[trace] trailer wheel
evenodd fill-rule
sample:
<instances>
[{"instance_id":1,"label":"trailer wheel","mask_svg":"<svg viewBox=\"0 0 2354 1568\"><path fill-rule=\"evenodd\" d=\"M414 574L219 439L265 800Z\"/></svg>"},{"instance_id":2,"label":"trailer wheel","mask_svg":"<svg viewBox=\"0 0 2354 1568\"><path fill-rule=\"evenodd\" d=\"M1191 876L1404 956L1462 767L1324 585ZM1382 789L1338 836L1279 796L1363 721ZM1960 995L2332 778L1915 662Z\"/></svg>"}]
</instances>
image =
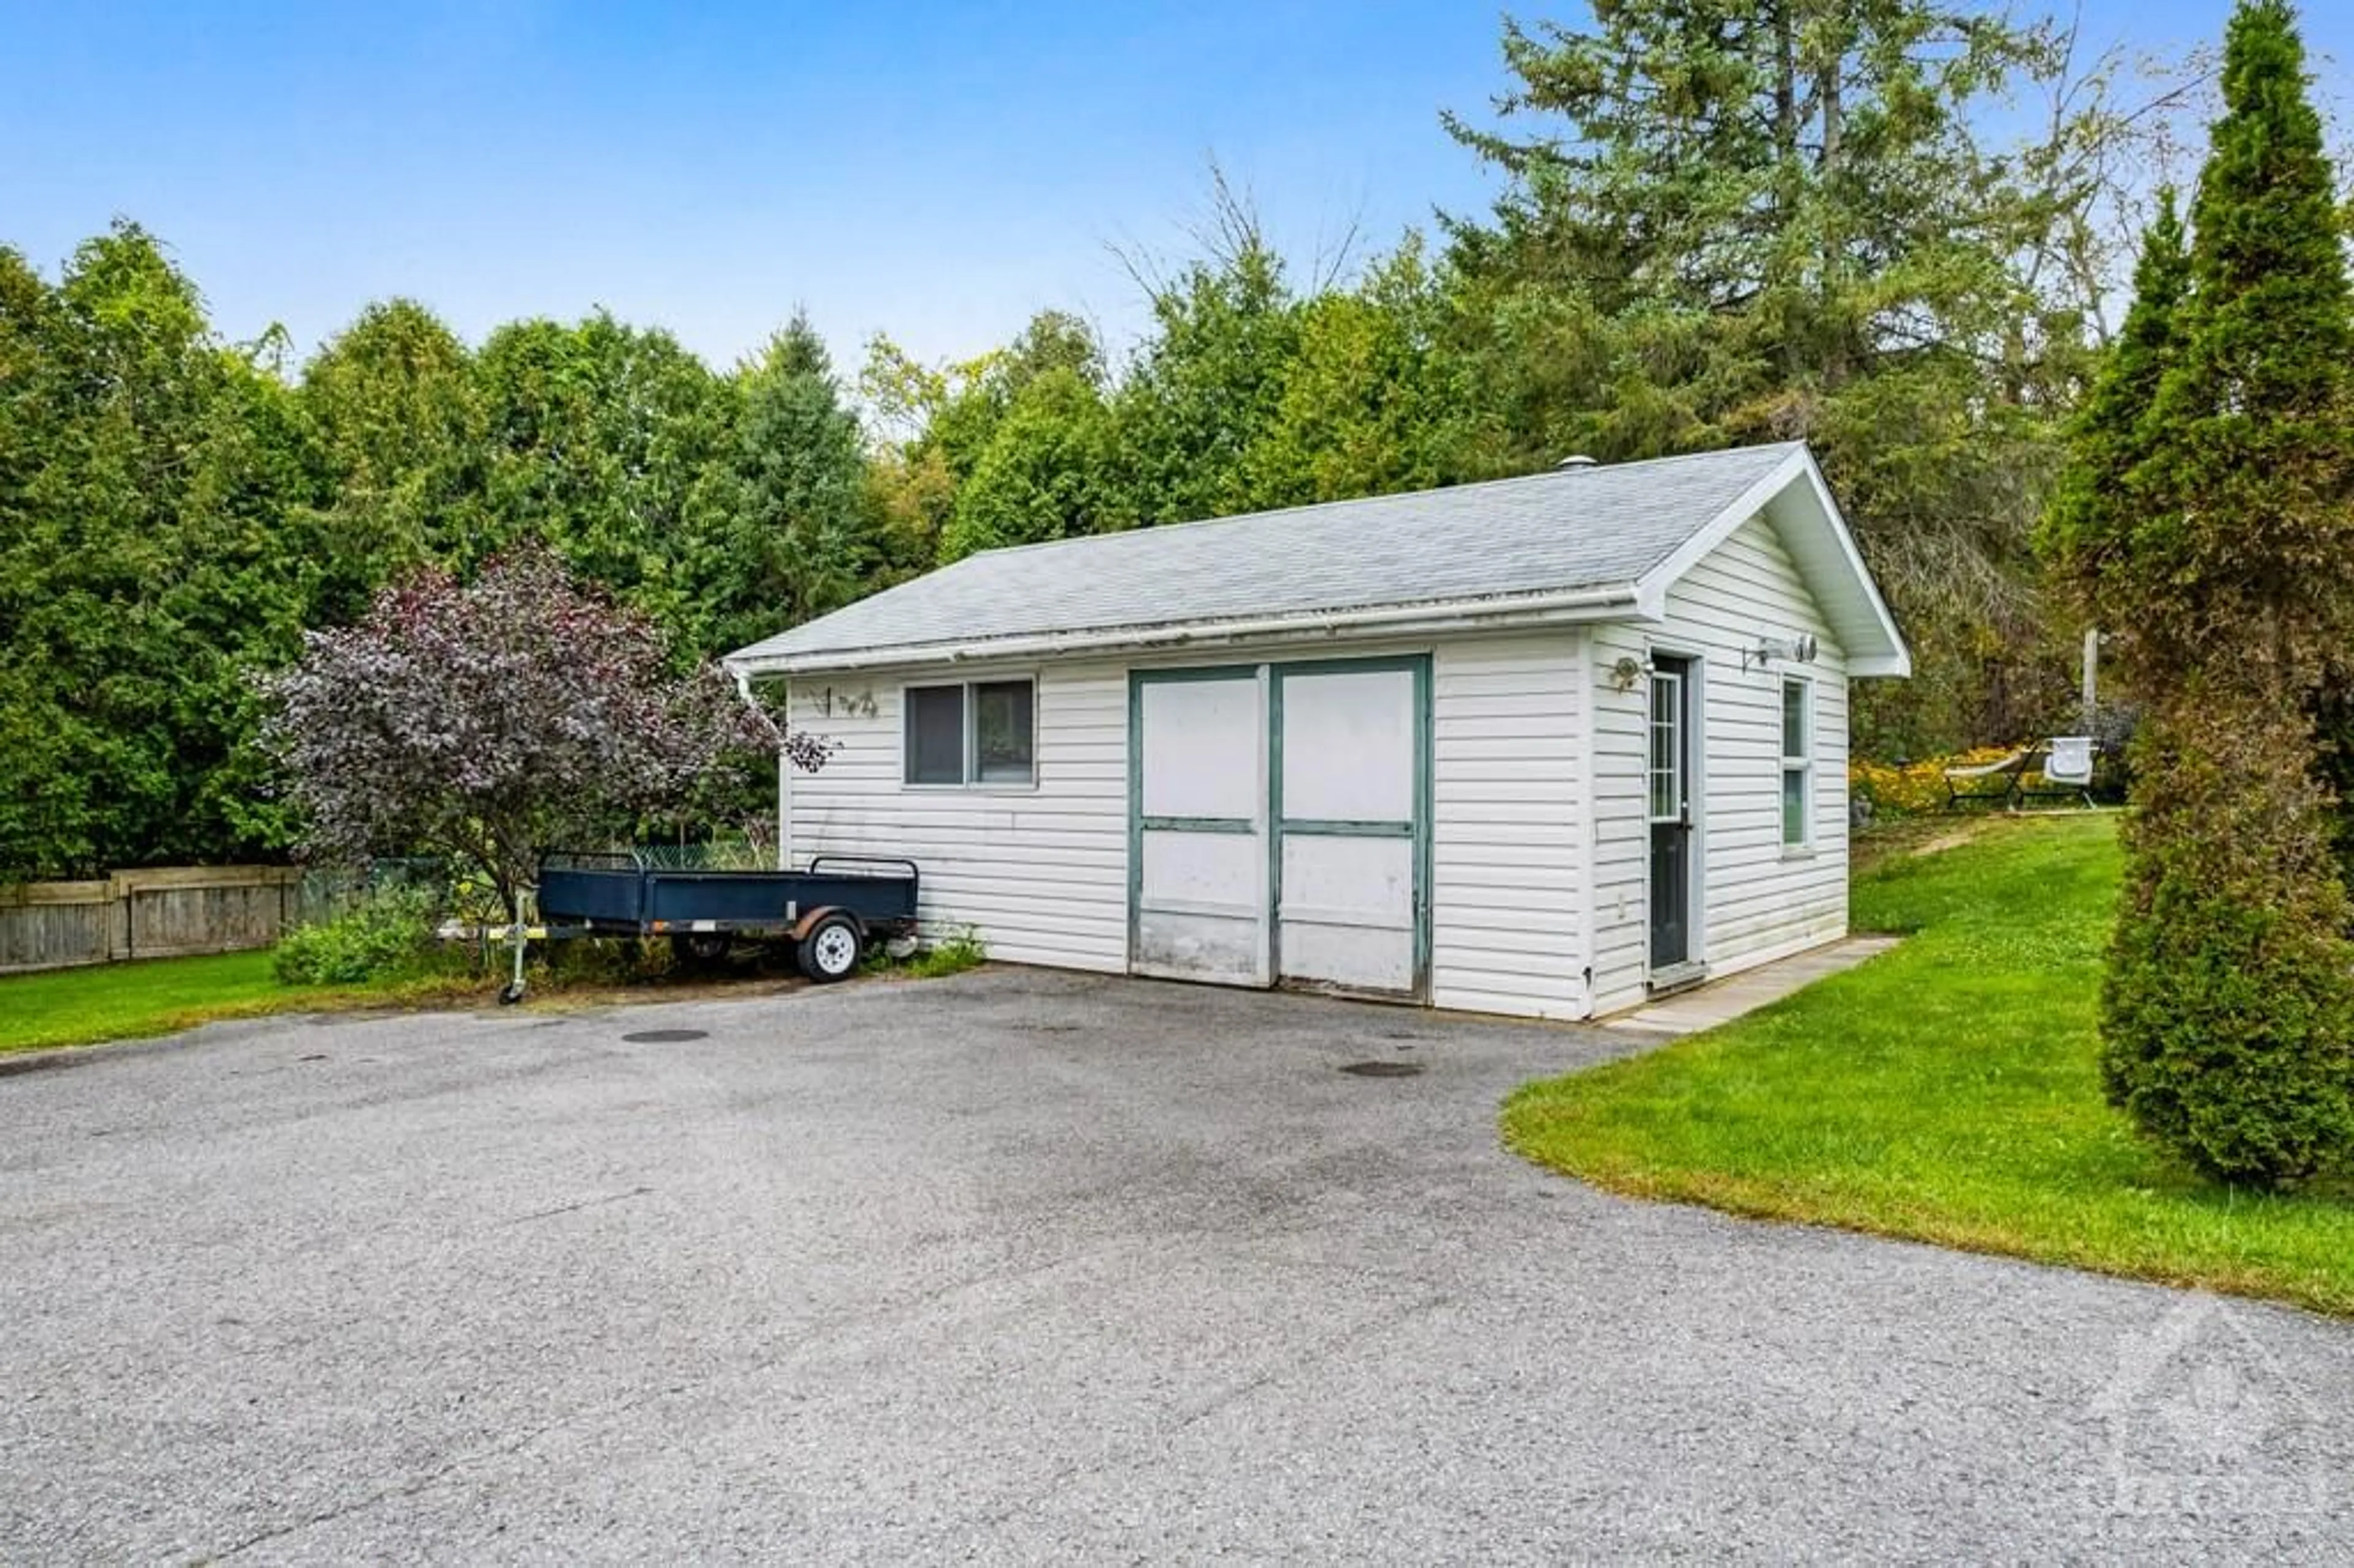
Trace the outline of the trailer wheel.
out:
<instances>
[{"instance_id":1,"label":"trailer wheel","mask_svg":"<svg viewBox=\"0 0 2354 1568\"><path fill-rule=\"evenodd\" d=\"M828 983L844 979L855 971L863 955L863 944L855 923L847 915L834 914L821 919L800 942L797 959L803 973L814 982Z\"/></svg>"},{"instance_id":2,"label":"trailer wheel","mask_svg":"<svg viewBox=\"0 0 2354 1568\"><path fill-rule=\"evenodd\" d=\"M698 932L695 933L673 933L671 939L674 960L683 968L700 970L715 969L724 962L732 946L731 934L724 932Z\"/></svg>"}]
</instances>

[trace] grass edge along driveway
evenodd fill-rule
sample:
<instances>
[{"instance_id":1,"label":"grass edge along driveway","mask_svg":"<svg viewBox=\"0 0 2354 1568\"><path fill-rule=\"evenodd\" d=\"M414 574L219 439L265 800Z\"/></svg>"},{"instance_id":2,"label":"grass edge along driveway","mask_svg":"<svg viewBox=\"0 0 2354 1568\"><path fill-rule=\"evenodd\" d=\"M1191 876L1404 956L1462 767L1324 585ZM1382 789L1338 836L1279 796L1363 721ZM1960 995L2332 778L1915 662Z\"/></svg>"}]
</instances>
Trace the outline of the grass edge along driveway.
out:
<instances>
[{"instance_id":1,"label":"grass edge along driveway","mask_svg":"<svg viewBox=\"0 0 2354 1568\"><path fill-rule=\"evenodd\" d=\"M446 968L350 985L290 985L275 979L273 951L256 949L216 955L135 960L0 976L0 1055L99 1044L176 1033L209 1022L280 1014L381 1009L487 1007L505 972L503 959L485 975ZM543 959L532 970L528 1010L546 1012L638 1003L774 995L809 983L796 973L782 976L773 969L716 976L691 973L617 978L609 971L548 973ZM879 977L919 980L958 974L986 961L980 945L966 935L949 937L909 961L876 959L872 970Z\"/></svg>"},{"instance_id":2,"label":"grass edge along driveway","mask_svg":"<svg viewBox=\"0 0 2354 1568\"><path fill-rule=\"evenodd\" d=\"M2100 1095L2095 1008L2121 865L2112 816L1996 821L1958 847L1888 861L1857 876L1852 927L1911 934L1898 948L1733 1023L1635 1058L1521 1088L1502 1108L1504 1141L1528 1159L1616 1192L1712 1206L1748 1216L1821 1224L2286 1302L2354 1317L2354 1203L2345 1191L2268 1196L2207 1182L2142 1142Z\"/></svg>"},{"instance_id":3,"label":"grass edge along driveway","mask_svg":"<svg viewBox=\"0 0 2354 1568\"><path fill-rule=\"evenodd\" d=\"M207 1022L292 1012L327 1011L464 998L446 978L346 986L289 986L275 979L271 950L258 949L214 955L148 959L45 970L0 977L0 1054L61 1047L171 1034Z\"/></svg>"}]
</instances>

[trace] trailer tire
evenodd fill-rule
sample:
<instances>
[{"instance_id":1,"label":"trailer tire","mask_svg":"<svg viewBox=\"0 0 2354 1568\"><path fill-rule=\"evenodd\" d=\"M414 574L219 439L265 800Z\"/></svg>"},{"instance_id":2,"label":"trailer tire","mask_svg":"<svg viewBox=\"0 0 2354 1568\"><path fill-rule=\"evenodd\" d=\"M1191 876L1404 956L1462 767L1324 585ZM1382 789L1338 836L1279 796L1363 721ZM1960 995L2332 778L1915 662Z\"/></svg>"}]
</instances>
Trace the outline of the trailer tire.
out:
<instances>
[{"instance_id":1,"label":"trailer tire","mask_svg":"<svg viewBox=\"0 0 2354 1568\"><path fill-rule=\"evenodd\" d=\"M804 936L798 946L798 963L804 975L816 983L832 983L854 974L864 955L864 944L856 923L847 915L832 914L819 920Z\"/></svg>"}]
</instances>

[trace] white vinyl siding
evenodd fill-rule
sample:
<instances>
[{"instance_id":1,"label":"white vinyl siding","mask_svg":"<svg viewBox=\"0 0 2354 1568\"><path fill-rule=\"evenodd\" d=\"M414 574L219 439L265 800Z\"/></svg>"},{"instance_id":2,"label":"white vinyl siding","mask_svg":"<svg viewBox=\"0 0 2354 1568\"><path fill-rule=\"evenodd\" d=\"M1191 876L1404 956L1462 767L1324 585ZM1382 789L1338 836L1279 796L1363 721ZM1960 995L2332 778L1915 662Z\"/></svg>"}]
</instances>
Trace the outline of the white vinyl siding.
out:
<instances>
[{"instance_id":1,"label":"white vinyl siding","mask_svg":"<svg viewBox=\"0 0 2354 1568\"><path fill-rule=\"evenodd\" d=\"M822 853L907 855L923 871L921 913L928 936L973 926L993 959L1115 972L1127 969L1127 662L1044 665L1036 684L1037 778L1034 790L914 789L902 784L900 683L852 676L804 677L792 696L793 723L842 744L824 769L791 779L792 851L797 863ZM1586 1012L1583 926L1585 736L1578 674L1585 661L1581 632L1569 629L1540 636L1459 640L1437 646L1433 659L1432 1001L1440 1007L1566 1019ZM1370 656L1428 649L1384 645L1349 649ZM1210 662L1252 662L1251 652L1239 649ZM1204 662L1197 659L1140 662L1139 668Z\"/></svg>"},{"instance_id":2,"label":"white vinyl siding","mask_svg":"<svg viewBox=\"0 0 2354 1568\"><path fill-rule=\"evenodd\" d=\"M1582 818L1586 767L1581 673L1585 662L1584 635L1571 628L1545 635L1443 642L1436 650L1433 675L1434 821L1431 1001L1440 1007L1534 1017L1574 1018L1586 1014L1582 897L1587 840Z\"/></svg>"},{"instance_id":3,"label":"white vinyl siding","mask_svg":"<svg viewBox=\"0 0 2354 1568\"><path fill-rule=\"evenodd\" d=\"M1648 680L1621 692L1610 668L1620 656L1642 662L1652 650L1696 656L1701 701L1694 743L1695 852L1702 864L1702 902L1695 912L1699 955L1712 975L1724 975L1843 935L1847 917L1847 686L1843 654L1769 521L1752 519L1691 570L1668 596L1666 619L1659 624L1612 623L1597 627L1585 688L1596 700L1594 927L1596 1011L1612 1012L1643 1001L1648 969ZM1784 679L1797 673L1808 683L1808 850L1785 848L1782 828ZM1782 660L1744 671L1742 654L1766 638L1788 639L1804 632L1819 639L1818 659L1801 667Z\"/></svg>"},{"instance_id":4,"label":"white vinyl siding","mask_svg":"<svg viewBox=\"0 0 2354 1568\"><path fill-rule=\"evenodd\" d=\"M898 678L845 674L800 678L790 697L791 724L841 745L822 771L791 778L791 850L797 864L822 853L891 855L914 859L921 869L920 917L928 939L972 926L995 959L1119 972L1127 968L1127 682L1123 665L1075 662L1037 671L1034 706L1035 782L957 788L910 786L902 781L903 687ZM973 673L975 682L1026 678L1027 672ZM915 675L907 686L944 683Z\"/></svg>"}]
</instances>

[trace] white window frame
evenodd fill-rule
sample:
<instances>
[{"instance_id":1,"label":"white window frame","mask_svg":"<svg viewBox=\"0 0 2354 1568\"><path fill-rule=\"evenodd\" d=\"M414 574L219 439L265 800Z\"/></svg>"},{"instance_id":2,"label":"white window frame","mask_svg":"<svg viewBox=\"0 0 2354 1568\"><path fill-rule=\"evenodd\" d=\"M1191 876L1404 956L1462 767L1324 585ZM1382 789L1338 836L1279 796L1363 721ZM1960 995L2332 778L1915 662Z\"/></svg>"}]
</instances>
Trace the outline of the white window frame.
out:
<instances>
[{"instance_id":1,"label":"white window frame","mask_svg":"<svg viewBox=\"0 0 2354 1568\"><path fill-rule=\"evenodd\" d=\"M1781 751L1776 794L1777 835L1785 854L1803 854L1813 850L1816 836L1814 818L1815 721L1814 683L1806 676L1785 673L1777 683L1777 750ZM1786 804L1792 776L1798 777L1800 792L1799 837L1791 839ZM1789 727L1789 705L1794 692L1798 700L1798 732L1802 751L1794 755L1786 749Z\"/></svg>"},{"instance_id":2,"label":"white window frame","mask_svg":"<svg viewBox=\"0 0 2354 1568\"><path fill-rule=\"evenodd\" d=\"M1653 673L1648 679L1645 704L1645 808L1647 823L1691 824L1691 735L1689 689L1691 665L1682 671ZM1671 682L1673 710L1664 726L1656 710L1659 683ZM1659 734L1663 727L1676 745L1664 770L1655 765ZM1670 787L1670 810L1663 816L1658 809L1657 789L1662 777Z\"/></svg>"},{"instance_id":3,"label":"white window frame","mask_svg":"<svg viewBox=\"0 0 2354 1568\"><path fill-rule=\"evenodd\" d=\"M899 732L901 747L900 788L912 791L997 792L1031 792L1037 789L1039 681L1033 673L1012 673L983 678L951 681L912 680L903 683L900 692ZM1030 767L1027 778L984 779L979 778L977 706L977 689L982 686L1027 685L1030 693ZM955 781L917 781L909 777L915 754L911 734L915 708L912 693L951 689L960 692L960 736L961 778Z\"/></svg>"}]
</instances>

